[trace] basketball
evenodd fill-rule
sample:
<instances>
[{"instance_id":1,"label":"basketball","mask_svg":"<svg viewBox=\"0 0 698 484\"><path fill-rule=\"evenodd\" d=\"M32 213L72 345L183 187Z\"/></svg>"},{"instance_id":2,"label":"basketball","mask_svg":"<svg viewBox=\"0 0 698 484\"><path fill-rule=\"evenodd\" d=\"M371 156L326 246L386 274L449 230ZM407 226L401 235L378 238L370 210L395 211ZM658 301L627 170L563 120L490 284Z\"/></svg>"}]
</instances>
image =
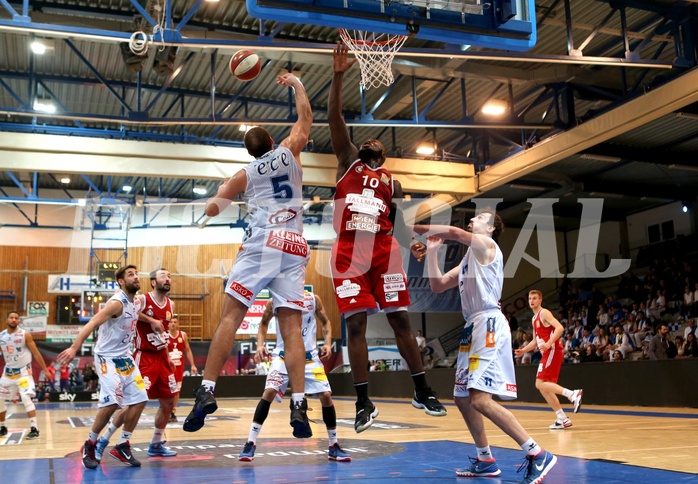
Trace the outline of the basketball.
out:
<instances>
[{"instance_id":1,"label":"basketball","mask_svg":"<svg viewBox=\"0 0 698 484\"><path fill-rule=\"evenodd\" d=\"M259 56L250 50L240 50L233 55L230 60L229 67L232 74L239 80L245 82L250 81L257 77L261 70L261 62Z\"/></svg>"}]
</instances>

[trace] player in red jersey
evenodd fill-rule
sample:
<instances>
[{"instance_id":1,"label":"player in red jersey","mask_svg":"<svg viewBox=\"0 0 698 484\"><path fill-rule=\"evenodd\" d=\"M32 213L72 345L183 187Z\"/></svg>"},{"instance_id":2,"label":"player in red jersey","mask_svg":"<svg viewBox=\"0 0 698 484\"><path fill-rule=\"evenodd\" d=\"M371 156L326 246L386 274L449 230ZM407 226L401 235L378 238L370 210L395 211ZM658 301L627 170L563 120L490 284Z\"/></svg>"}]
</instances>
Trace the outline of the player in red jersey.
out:
<instances>
[{"instance_id":1,"label":"player in red jersey","mask_svg":"<svg viewBox=\"0 0 698 484\"><path fill-rule=\"evenodd\" d=\"M428 415L439 416L446 415L446 411L427 384L420 352L408 318L409 295L398 242L392 235L397 206L392 200L402 198L402 187L382 165L387 160L383 145L376 138L365 141L359 149L352 143L342 113L342 85L344 74L356 61L347 59L348 48L339 41L334 52L334 72L329 95L328 116L332 146L338 160L334 223L338 238L332 249L331 264L336 300L347 325L349 358L357 396L355 429L358 433L370 427L378 412L368 397L368 350L365 338L368 314L383 310L395 334L397 345L411 372L415 385L415 391L412 403L416 408L423 408ZM406 230L403 224L398 224L398 230Z\"/></svg>"},{"instance_id":2,"label":"player in red jersey","mask_svg":"<svg viewBox=\"0 0 698 484\"><path fill-rule=\"evenodd\" d=\"M177 422L176 410L180 395L185 367L184 366L183 356L186 356L191 368L191 375L198 375L198 370L194 361L193 354L190 347L187 334L179 329L178 318L176 313L170 322L169 327L168 350L169 356L175 368L174 372L179 392L175 394L173 405L173 409L170 416L170 422Z\"/></svg>"},{"instance_id":3,"label":"player in red jersey","mask_svg":"<svg viewBox=\"0 0 698 484\"><path fill-rule=\"evenodd\" d=\"M155 416L153 436L147 452L149 456L172 457L178 454L166 446L165 429L173 409L175 395L179 392L174 373L174 366L168 355L168 329L174 313L174 302L167 296L171 287L171 276L167 269L162 268L150 273L151 292L136 297L141 299L141 311L136 327L134 360L138 366L146 386L149 399L159 399L160 406ZM113 419L104 435L98 440L95 450L96 461L100 461L104 449L108 445L110 436L123 424L123 414L119 413ZM146 321L154 320L162 322L164 331L156 332Z\"/></svg>"},{"instance_id":4,"label":"player in red jersey","mask_svg":"<svg viewBox=\"0 0 698 484\"><path fill-rule=\"evenodd\" d=\"M563 359L563 348L560 338L564 330L563 326L552 314L549 310L542 307L543 296L539 290L530 290L529 295L529 304L534 314L532 323L536 338L523 348L515 350L515 355L520 356L535 349L537 345L542 356L536 377L536 386L546 401L556 413L556 422L548 427L552 430L571 428L572 422L565 414L558 399L557 395L562 395L568 398L573 405L574 413L578 412L581 406L582 390L571 390L564 388L557 383Z\"/></svg>"}]
</instances>

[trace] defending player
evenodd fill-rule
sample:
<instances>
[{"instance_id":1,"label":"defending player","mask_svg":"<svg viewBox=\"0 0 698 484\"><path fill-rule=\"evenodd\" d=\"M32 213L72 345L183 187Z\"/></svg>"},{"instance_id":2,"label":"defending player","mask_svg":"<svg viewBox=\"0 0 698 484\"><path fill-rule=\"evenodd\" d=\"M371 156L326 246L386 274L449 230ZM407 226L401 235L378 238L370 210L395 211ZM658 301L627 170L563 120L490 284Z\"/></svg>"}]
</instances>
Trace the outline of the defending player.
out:
<instances>
[{"instance_id":1,"label":"defending player","mask_svg":"<svg viewBox=\"0 0 698 484\"><path fill-rule=\"evenodd\" d=\"M548 427L552 430L565 429L573 425L571 421L565 414L556 395L563 395L573 404L574 413L578 412L581 406L582 390L569 390L557 384L558 379L563 360L563 349L560 338L564 330L563 326L552 314L548 309L542 307L543 296L539 290L530 290L529 295L529 304L534 314L532 322L536 338L523 348L514 350L517 357L534 350L537 346L542 354L536 377L536 387L547 402L556 413L556 421Z\"/></svg>"},{"instance_id":2,"label":"defending player","mask_svg":"<svg viewBox=\"0 0 698 484\"><path fill-rule=\"evenodd\" d=\"M186 356L191 368L191 375L198 375L198 370L195 364L193 354L190 347L187 334L179 329L178 318L175 314L169 325L168 351L170 359L174 365L175 380L177 384L178 391L175 395L172 410L169 421L172 422L177 422L176 409L180 396L185 367L184 366L183 356Z\"/></svg>"},{"instance_id":3,"label":"defending player","mask_svg":"<svg viewBox=\"0 0 698 484\"><path fill-rule=\"evenodd\" d=\"M350 461L351 457L341 448L337 440L336 413L331 396L331 389L321 359L328 359L332 353L332 333L331 326L319 296L306 291L303 302L306 310L303 314L303 324L302 331L306 354L305 377L305 390L307 394L315 394L319 397L322 408L322 417L327 429L329 440L328 460L343 461ZM284 342L280 333L277 333L277 345L274 350L270 370L267 376L264 393L255 411L247 442L239 456L239 461L253 461L256 449L256 440L267 417L273 400L281 401L289 382L288 375L284 361ZM256 360L261 361L269 355L264 343L272 315L272 300L267 303L258 331ZM318 319L321 323L325 343L318 354L316 339Z\"/></svg>"}]
</instances>

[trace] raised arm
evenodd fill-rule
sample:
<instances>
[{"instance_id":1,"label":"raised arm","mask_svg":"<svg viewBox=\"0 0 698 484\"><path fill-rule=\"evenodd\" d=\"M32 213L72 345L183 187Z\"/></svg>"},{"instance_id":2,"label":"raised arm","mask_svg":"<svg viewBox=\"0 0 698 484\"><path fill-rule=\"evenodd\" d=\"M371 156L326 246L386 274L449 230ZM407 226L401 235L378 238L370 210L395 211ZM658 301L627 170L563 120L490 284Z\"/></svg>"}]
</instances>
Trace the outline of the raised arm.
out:
<instances>
[{"instance_id":1,"label":"raised arm","mask_svg":"<svg viewBox=\"0 0 698 484\"><path fill-rule=\"evenodd\" d=\"M318 295L315 295L315 299L316 307L315 312L316 320L320 322L324 340L324 344L320 351L320 359L328 359L332 354L332 330L331 323L326 314L323 303Z\"/></svg>"},{"instance_id":2,"label":"raised arm","mask_svg":"<svg viewBox=\"0 0 698 484\"><path fill-rule=\"evenodd\" d=\"M458 285L458 276L459 266L455 267L445 274L442 273L438 263L438 250L443 244L443 239L435 237L430 237L427 242L427 264L430 287L433 293L441 293L449 289Z\"/></svg>"},{"instance_id":3,"label":"raised arm","mask_svg":"<svg viewBox=\"0 0 698 484\"><path fill-rule=\"evenodd\" d=\"M346 124L342 114L342 87L344 74L356 61L356 59L347 60L348 48L339 40L334 50L333 76L330 88L328 104L328 117L332 148L338 160L337 181L342 177L352 162L358 158L358 150L355 145L351 142Z\"/></svg>"},{"instance_id":4,"label":"raised arm","mask_svg":"<svg viewBox=\"0 0 698 484\"><path fill-rule=\"evenodd\" d=\"M103 309L98 312L81 330L75 340L70 347L59 354L56 360L63 365L71 362L75 356L78 349L87 338L95 329L103 324L110 318L120 316L123 310L123 304L117 300L110 300Z\"/></svg>"},{"instance_id":5,"label":"raised arm","mask_svg":"<svg viewBox=\"0 0 698 484\"><path fill-rule=\"evenodd\" d=\"M471 247L480 263L485 264L490 263L494 256L494 242L491 237L478 234L474 234L454 226L438 225L414 225L410 227L415 233L422 234L426 234L444 239L457 241Z\"/></svg>"},{"instance_id":6,"label":"raised arm","mask_svg":"<svg viewBox=\"0 0 698 484\"><path fill-rule=\"evenodd\" d=\"M298 118L292 128L290 135L279 144L289 149L300 165L300 154L307 144L313 120L311 105L304 87L300 80L290 72L277 77L277 83L294 89L296 101L296 110Z\"/></svg>"}]
</instances>

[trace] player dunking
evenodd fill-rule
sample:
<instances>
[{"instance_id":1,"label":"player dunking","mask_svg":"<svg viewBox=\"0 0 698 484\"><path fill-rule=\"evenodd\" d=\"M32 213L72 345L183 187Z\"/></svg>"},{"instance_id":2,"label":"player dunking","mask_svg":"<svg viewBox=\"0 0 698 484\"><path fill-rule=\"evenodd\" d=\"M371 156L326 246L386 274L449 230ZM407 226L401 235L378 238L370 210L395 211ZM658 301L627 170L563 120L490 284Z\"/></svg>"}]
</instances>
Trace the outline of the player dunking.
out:
<instances>
[{"instance_id":1,"label":"player dunking","mask_svg":"<svg viewBox=\"0 0 698 484\"><path fill-rule=\"evenodd\" d=\"M560 338L564 330L563 326L552 314L548 309L542 307L543 295L539 290L530 290L529 295L529 304L534 314L532 323L536 338L523 348L515 350L515 355L519 357L528 352L533 351L537 346L542 354L536 377L536 386L546 401L556 413L556 421L548 428L555 430L568 428L573 425L571 421L565 414L556 395L564 395L573 405L574 414L578 412L581 406L582 390L569 390L557 384L558 379L563 360L563 349Z\"/></svg>"},{"instance_id":2,"label":"player dunking","mask_svg":"<svg viewBox=\"0 0 698 484\"><path fill-rule=\"evenodd\" d=\"M340 447L337 437L335 408L331 396L331 389L321 359L328 359L332 353L332 336L331 323L327 317L321 299L311 292L305 292L304 303L306 310L303 314L303 326L302 331L306 354L305 377L305 391L309 394L316 394L320 399L322 410L322 417L328 432L329 444L328 459L336 461L350 461L351 457ZM248 439L239 457L239 461L253 461L255 452L257 438L268 415L271 403L274 399L281 400L288 384L288 374L284 363L285 349L283 338L277 334L277 341L262 397L256 408ZM264 343L272 315L272 301L268 301L258 330L256 360L261 361L269 355ZM321 324L325 342L318 354L316 336L318 319Z\"/></svg>"},{"instance_id":3,"label":"player dunking","mask_svg":"<svg viewBox=\"0 0 698 484\"><path fill-rule=\"evenodd\" d=\"M398 243L392 236L394 219L397 209L392 199L402 197L402 187L383 166L386 157L383 146L376 138L365 141L359 149L352 143L342 113L342 86L344 74L356 61L347 59L348 48L340 42L334 50L334 73L329 93L328 116L332 147L338 160L334 221L337 240L332 249L331 266L337 304L346 321L349 358L357 397L355 425L356 432L361 432L370 427L378 412L368 396L368 351L366 339L367 315L380 309L384 312L394 332L399 351L409 367L415 386L412 404L433 416L446 416L446 411L427 384L421 354L410 326L407 311L410 301Z\"/></svg>"},{"instance_id":4,"label":"player dunking","mask_svg":"<svg viewBox=\"0 0 698 484\"><path fill-rule=\"evenodd\" d=\"M555 456L541 448L530 436L510 411L492 399L494 394L505 400L516 399L517 391L511 347L511 334L508 323L500 308L504 271L503 254L495 241L503 229L502 219L493 212L483 211L471 219L469 226L471 233L452 226L414 226L415 231L439 236L429 238L427 246L427 261L430 285L433 292L439 293L454 287L459 287L463 316L466 322L462 333L457 365L454 393L455 401L475 442L477 453L470 466L456 471L457 476L470 477L493 477L501 473L492 454L486 434L483 416L487 418L518 443L526 454L527 461L524 478L520 484L536 484L541 482L557 460ZM444 239L455 240L469 246L461 264L444 275L439 267L437 253Z\"/></svg>"},{"instance_id":5,"label":"player dunking","mask_svg":"<svg viewBox=\"0 0 698 484\"><path fill-rule=\"evenodd\" d=\"M312 111L305 89L297 77L290 73L277 77L277 84L295 89L298 119L292 127L290 135L275 149L273 140L267 131L260 127L251 128L245 135L244 142L247 152L256 158L219 187L217 195L208 200L205 211L209 217L216 216L242 193L251 218L242 245L228 277L221 317L210 346L201 387L197 390L194 407L185 420L183 427L185 431L196 431L204 425L205 416L218 408L213 394L215 383L232 349L236 332L257 295L264 287L268 287L274 299L274 310L278 318L280 332L286 344L285 360L293 392L290 424L296 438L310 438L312 433L307 416L307 402L304 396L304 378L305 356L301 332L304 287L306 267L309 259L309 246L302 235L303 225L302 175L300 152L305 148L312 123Z\"/></svg>"}]
</instances>

